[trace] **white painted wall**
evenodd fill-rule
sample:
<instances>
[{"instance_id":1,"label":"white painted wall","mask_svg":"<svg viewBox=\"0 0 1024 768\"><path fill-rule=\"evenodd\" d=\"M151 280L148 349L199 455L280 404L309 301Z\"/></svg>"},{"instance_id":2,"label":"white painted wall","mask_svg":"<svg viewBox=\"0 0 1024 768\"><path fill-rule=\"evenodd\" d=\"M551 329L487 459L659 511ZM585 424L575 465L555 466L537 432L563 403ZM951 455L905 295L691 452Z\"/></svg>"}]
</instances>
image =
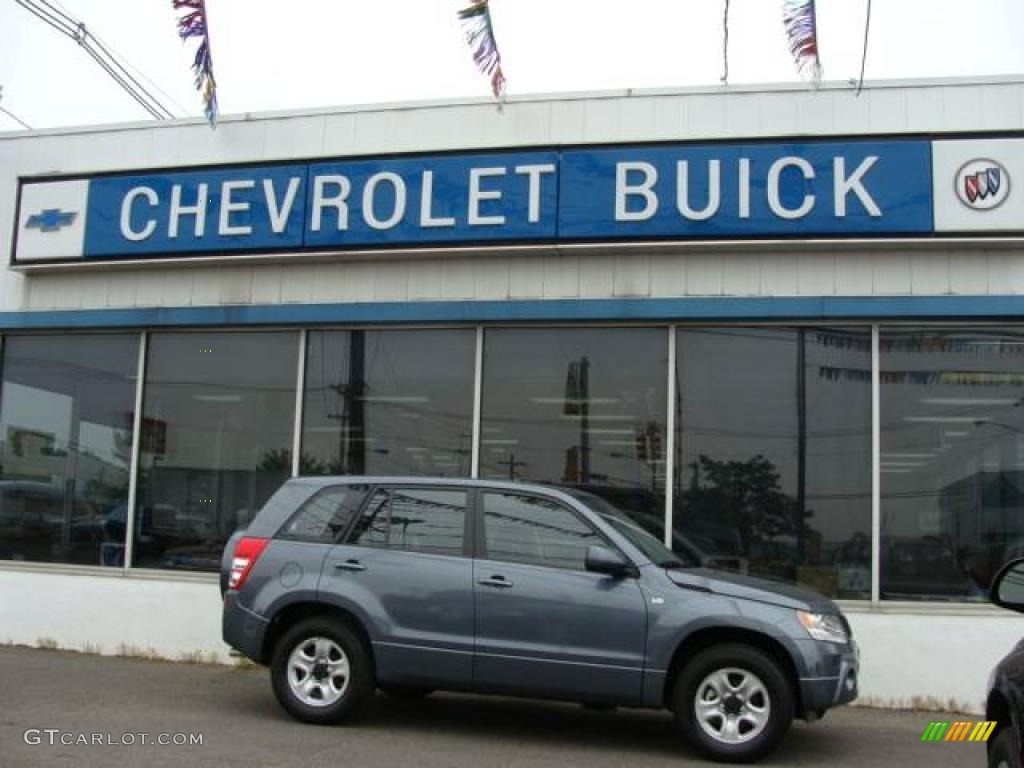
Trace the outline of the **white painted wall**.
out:
<instances>
[{"instance_id":1,"label":"white painted wall","mask_svg":"<svg viewBox=\"0 0 1024 768\"><path fill-rule=\"evenodd\" d=\"M108 576L69 572L52 573L2 569L0 575L0 642L33 645L52 639L63 648L82 650L88 646L107 654L116 654L124 646L174 659L199 653L206 660L224 662L230 660L220 635L221 600L215 580L174 580L113 574ZM1024 617L982 606L909 607L848 604L844 606L861 649L861 703L887 707L944 706L960 711L982 712L989 670L1024 636Z\"/></svg>"},{"instance_id":2,"label":"white painted wall","mask_svg":"<svg viewBox=\"0 0 1024 768\"><path fill-rule=\"evenodd\" d=\"M1024 616L990 607L952 607L918 605L901 612L899 606L865 607L844 607L861 651L861 704L900 708L945 708L950 710L983 713L988 677L994 665L1024 638Z\"/></svg>"},{"instance_id":3,"label":"white painted wall","mask_svg":"<svg viewBox=\"0 0 1024 768\"><path fill-rule=\"evenodd\" d=\"M45 572L0 570L0 642L34 645L53 640L62 648L85 650L87 646L108 655L118 654L127 648L133 653L154 653L169 659L178 659L184 654L200 653L202 658L211 661L228 661L228 648L221 640L221 599L216 578L191 581L127 577L117 570L105 576L76 572Z\"/></svg>"}]
</instances>

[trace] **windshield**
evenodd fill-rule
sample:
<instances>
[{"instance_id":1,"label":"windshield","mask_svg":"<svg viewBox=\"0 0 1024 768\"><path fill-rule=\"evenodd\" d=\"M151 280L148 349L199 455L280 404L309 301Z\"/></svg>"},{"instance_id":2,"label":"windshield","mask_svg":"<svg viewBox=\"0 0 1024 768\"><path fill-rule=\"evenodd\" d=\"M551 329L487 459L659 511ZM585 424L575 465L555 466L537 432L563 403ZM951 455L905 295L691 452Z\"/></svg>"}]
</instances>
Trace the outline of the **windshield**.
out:
<instances>
[{"instance_id":1,"label":"windshield","mask_svg":"<svg viewBox=\"0 0 1024 768\"><path fill-rule=\"evenodd\" d=\"M655 537L640 527L629 518L627 514L605 499L590 493L573 489L565 490L599 514L618 532L655 564L661 567L677 567L684 564L679 557L667 548Z\"/></svg>"}]
</instances>

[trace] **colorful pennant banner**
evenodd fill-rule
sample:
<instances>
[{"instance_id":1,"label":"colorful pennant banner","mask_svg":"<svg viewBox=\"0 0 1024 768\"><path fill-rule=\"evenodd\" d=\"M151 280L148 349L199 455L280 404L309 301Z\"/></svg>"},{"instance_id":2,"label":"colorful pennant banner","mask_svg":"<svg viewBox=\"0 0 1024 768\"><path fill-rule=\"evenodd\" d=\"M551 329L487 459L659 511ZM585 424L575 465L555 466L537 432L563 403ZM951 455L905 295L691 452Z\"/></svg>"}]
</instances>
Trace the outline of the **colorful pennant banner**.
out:
<instances>
[{"instance_id":1,"label":"colorful pennant banner","mask_svg":"<svg viewBox=\"0 0 1024 768\"><path fill-rule=\"evenodd\" d=\"M501 59L493 29L488 0L472 0L471 4L457 13L465 31L467 41L472 49L474 61L481 72L489 77L495 98L502 100L505 93L506 81L502 68Z\"/></svg>"},{"instance_id":2,"label":"colorful pennant banner","mask_svg":"<svg viewBox=\"0 0 1024 768\"><path fill-rule=\"evenodd\" d=\"M817 36L815 0L783 0L783 18L789 45L800 73L809 73L813 83L819 83L822 75Z\"/></svg>"},{"instance_id":3,"label":"colorful pennant banner","mask_svg":"<svg viewBox=\"0 0 1024 768\"><path fill-rule=\"evenodd\" d=\"M179 37L184 41L197 37L200 41L192 66L195 77L195 84L202 96L205 114L211 126L215 128L218 112L216 85L213 70L208 21L205 0L171 0L175 11L184 11L177 24Z\"/></svg>"},{"instance_id":4,"label":"colorful pennant banner","mask_svg":"<svg viewBox=\"0 0 1024 768\"><path fill-rule=\"evenodd\" d=\"M880 351L887 352L933 353L953 353L961 355L1015 357L1024 356L1024 337L1016 338L1008 338L1004 335L988 337L978 335L967 338L959 338L936 334L927 334L911 333L904 336L890 336L883 333L879 343ZM824 347L869 351L871 347L870 337L863 333L836 331L820 331L815 333L815 344Z\"/></svg>"},{"instance_id":5,"label":"colorful pennant banner","mask_svg":"<svg viewBox=\"0 0 1024 768\"><path fill-rule=\"evenodd\" d=\"M942 385L969 386L1024 386L1024 374L1019 373L995 371L881 371L879 375L881 384ZM819 366L819 378L832 381L870 382L871 371L863 369L826 366Z\"/></svg>"}]
</instances>

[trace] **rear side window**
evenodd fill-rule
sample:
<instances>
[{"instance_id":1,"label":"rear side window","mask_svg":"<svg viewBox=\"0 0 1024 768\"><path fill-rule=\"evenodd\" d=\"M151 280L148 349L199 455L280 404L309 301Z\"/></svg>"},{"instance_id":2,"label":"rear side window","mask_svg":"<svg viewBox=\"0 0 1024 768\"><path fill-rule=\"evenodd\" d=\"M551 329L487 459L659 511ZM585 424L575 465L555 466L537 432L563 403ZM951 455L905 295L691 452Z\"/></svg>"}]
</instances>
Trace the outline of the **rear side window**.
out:
<instances>
[{"instance_id":1,"label":"rear side window","mask_svg":"<svg viewBox=\"0 0 1024 768\"><path fill-rule=\"evenodd\" d=\"M574 570L585 570L586 551L592 545L603 543L594 530L567 508L555 502L536 497L516 494L484 493L483 498L487 553L488 559Z\"/></svg>"},{"instance_id":2,"label":"rear side window","mask_svg":"<svg viewBox=\"0 0 1024 768\"><path fill-rule=\"evenodd\" d=\"M462 555L464 550L464 537L467 509L467 492L461 490L403 488L379 489L366 506L349 540L349 544L446 555Z\"/></svg>"},{"instance_id":3,"label":"rear side window","mask_svg":"<svg viewBox=\"0 0 1024 768\"><path fill-rule=\"evenodd\" d=\"M309 500L287 521L278 534L278 538L292 540L325 543L333 543L347 528L354 515L357 513L368 490L366 486L353 486L333 486L319 492Z\"/></svg>"}]
</instances>

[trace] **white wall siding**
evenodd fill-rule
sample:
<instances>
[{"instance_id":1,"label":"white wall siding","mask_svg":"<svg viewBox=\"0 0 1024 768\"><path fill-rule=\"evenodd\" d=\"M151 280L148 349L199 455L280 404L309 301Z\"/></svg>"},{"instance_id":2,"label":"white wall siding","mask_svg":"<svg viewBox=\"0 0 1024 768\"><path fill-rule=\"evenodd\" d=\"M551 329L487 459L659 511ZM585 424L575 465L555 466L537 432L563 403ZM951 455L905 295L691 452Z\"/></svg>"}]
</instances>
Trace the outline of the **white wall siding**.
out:
<instances>
[{"instance_id":1,"label":"white wall siding","mask_svg":"<svg viewBox=\"0 0 1024 768\"><path fill-rule=\"evenodd\" d=\"M285 264L195 265L190 268L153 265L133 270L56 272L33 273L26 278L24 308L35 310L346 302L597 298L846 296L959 295L1004 295L1024 293L1024 252L1016 250L909 248L854 250L826 246L810 251L778 252L695 250L680 253L628 251L617 254L568 251L540 254L496 255L491 254L357 260Z\"/></svg>"}]
</instances>

